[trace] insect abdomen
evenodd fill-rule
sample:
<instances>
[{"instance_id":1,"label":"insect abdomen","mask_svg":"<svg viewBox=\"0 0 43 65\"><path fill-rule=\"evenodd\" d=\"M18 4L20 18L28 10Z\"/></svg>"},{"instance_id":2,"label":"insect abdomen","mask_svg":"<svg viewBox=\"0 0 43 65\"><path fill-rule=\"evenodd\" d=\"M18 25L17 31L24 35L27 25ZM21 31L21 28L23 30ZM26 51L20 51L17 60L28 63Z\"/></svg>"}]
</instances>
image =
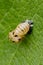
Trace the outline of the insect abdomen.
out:
<instances>
[{"instance_id":1,"label":"insect abdomen","mask_svg":"<svg viewBox=\"0 0 43 65\"><path fill-rule=\"evenodd\" d=\"M22 23L18 25L16 29L17 30L18 30L19 35L25 35L29 30L29 24L25 23Z\"/></svg>"}]
</instances>

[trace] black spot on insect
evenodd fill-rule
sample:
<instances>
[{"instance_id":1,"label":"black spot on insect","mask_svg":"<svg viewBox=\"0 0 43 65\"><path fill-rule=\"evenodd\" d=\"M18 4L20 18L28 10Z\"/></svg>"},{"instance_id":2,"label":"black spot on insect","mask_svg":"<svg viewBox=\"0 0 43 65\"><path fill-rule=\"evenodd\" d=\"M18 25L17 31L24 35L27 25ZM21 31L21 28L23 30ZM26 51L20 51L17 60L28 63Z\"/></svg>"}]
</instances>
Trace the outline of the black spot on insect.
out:
<instances>
[{"instance_id":1,"label":"black spot on insect","mask_svg":"<svg viewBox=\"0 0 43 65\"><path fill-rule=\"evenodd\" d=\"M17 39L20 41L22 39Z\"/></svg>"},{"instance_id":2,"label":"black spot on insect","mask_svg":"<svg viewBox=\"0 0 43 65\"><path fill-rule=\"evenodd\" d=\"M14 40L13 42L15 42Z\"/></svg>"},{"instance_id":3,"label":"black spot on insect","mask_svg":"<svg viewBox=\"0 0 43 65\"><path fill-rule=\"evenodd\" d=\"M13 36L16 37L18 37L18 35Z\"/></svg>"},{"instance_id":4,"label":"black spot on insect","mask_svg":"<svg viewBox=\"0 0 43 65\"><path fill-rule=\"evenodd\" d=\"M14 36L14 31L13 34Z\"/></svg>"},{"instance_id":5,"label":"black spot on insect","mask_svg":"<svg viewBox=\"0 0 43 65\"><path fill-rule=\"evenodd\" d=\"M23 29L20 30L25 31Z\"/></svg>"}]
</instances>

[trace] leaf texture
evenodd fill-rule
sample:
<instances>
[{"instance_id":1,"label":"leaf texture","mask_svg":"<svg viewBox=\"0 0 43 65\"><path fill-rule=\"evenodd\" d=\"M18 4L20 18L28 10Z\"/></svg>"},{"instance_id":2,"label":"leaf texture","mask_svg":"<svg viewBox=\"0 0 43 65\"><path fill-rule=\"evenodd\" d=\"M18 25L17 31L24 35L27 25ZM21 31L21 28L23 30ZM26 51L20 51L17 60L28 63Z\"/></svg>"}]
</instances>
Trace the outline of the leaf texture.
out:
<instances>
[{"instance_id":1,"label":"leaf texture","mask_svg":"<svg viewBox=\"0 0 43 65\"><path fill-rule=\"evenodd\" d=\"M0 65L43 65L43 0L0 0ZM33 20L34 25L32 33L29 35L28 33L25 37L25 39L24 39L20 42L17 44L10 41L9 41L8 37L8 33L12 30L16 28L15 27L22 21L26 19L30 19Z\"/></svg>"}]
</instances>

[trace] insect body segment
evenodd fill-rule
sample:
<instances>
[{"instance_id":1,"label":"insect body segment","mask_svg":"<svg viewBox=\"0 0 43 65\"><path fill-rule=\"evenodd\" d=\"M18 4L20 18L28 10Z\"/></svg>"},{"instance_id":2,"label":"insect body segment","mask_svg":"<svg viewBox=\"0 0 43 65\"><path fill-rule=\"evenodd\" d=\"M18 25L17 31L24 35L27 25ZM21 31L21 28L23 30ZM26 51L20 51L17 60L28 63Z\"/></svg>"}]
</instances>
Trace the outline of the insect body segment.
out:
<instances>
[{"instance_id":1,"label":"insect body segment","mask_svg":"<svg viewBox=\"0 0 43 65\"><path fill-rule=\"evenodd\" d=\"M9 37L12 41L19 42L24 36L24 35L28 34L26 33L30 30L30 26L31 28L33 24L30 23L33 23L28 20L24 21L26 22L21 23L17 26L15 30L14 30L9 33Z\"/></svg>"}]
</instances>

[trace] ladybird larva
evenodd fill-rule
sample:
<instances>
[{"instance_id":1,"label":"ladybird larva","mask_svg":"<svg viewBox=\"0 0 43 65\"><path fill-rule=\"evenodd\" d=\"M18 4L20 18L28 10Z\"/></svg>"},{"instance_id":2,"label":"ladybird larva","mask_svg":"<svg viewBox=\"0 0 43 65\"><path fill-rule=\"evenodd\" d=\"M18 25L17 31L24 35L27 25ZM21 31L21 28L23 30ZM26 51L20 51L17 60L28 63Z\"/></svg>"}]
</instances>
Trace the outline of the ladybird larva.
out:
<instances>
[{"instance_id":1,"label":"ladybird larva","mask_svg":"<svg viewBox=\"0 0 43 65\"><path fill-rule=\"evenodd\" d=\"M29 29L33 27L33 22L30 20L25 20L25 22L19 24L16 28L16 29L10 32L9 33L9 38L14 42L19 42L28 32L29 31L31 30Z\"/></svg>"}]
</instances>

